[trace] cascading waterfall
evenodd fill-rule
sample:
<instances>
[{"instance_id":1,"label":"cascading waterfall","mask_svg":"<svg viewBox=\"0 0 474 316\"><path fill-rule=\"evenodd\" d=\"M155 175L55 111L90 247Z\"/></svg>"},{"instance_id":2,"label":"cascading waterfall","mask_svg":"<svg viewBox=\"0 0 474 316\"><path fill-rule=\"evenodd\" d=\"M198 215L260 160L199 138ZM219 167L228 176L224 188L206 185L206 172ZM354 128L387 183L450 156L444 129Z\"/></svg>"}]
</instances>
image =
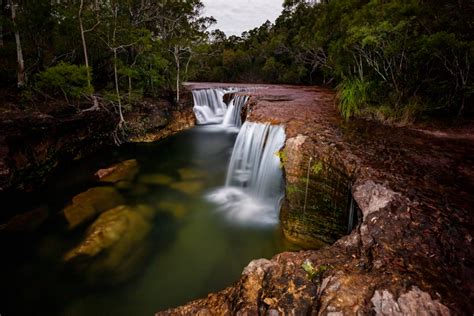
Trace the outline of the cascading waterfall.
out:
<instances>
[{"instance_id":1,"label":"cascading waterfall","mask_svg":"<svg viewBox=\"0 0 474 316\"><path fill-rule=\"evenodd\" d=\"M249 122L245 122L238 135L229 165L225 187L217 190L209 195L210 200L219 204L228 217L233 221L249 224L277 224L281 200L284 194L283 177L278 152L284 145L286 136L282 126Z\"/></svg>"},{"instance_id":2,"label":"cascading waterfall","mask_svg":"<svg viewBox=\"0 0 474 316\"><path fill-rule=\"evenodd\" d=\"M226 89L204 89L200 90L193 90L194 108L193 108L198 124L217 124L222 122L225 113L227 109L227 107L223 100L224 94L228 92Z\"/></svg>"},{"instance_id":3,"label":"cascading waterfall","mask_svg":"<svg viewBox=\"0 0 474 316\"><path fill-rule=\"evenodd\" d=\"M239 128L242 126L241 117L241 112L243 107L247 102L249 98L248 96L238 95L237 94L230 102L224 117L222 124L224 126L234 126Z\"/></svg>"},{"instance_id":4,"label":"cascading waterfall","mask_svg":"<svg viewBox=\"0 0 474 316\"><path fill-rule=\"evenodd\" d=\"M248 96L237 95L232 98L227 106L223 100L225 94L238 92L244 89L230 88L225 89L221 88L209 89L193 90L194 108L193 108L198 124L202 125L211 124L220 124L224 127L235 127L240 128L242 124L240 116L242 108L248 100Z\"/></svg>"}]
</instances>

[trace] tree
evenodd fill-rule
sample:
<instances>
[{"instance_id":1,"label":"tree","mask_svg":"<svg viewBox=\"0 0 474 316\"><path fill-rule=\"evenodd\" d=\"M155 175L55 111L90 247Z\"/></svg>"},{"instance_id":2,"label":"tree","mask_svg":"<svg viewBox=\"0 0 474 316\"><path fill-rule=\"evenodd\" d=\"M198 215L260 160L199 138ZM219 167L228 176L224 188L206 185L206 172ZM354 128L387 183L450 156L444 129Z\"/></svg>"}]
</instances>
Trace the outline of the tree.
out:
<instances>
[{"instance_id":1,"label":"tree","mask_svg":"<svg viewBox=\"0 0 474 316\"><path fill-rule=\"evenodd\" d=\"M17 85L20 89L26 84L25 65L24 63L23 52L20 35L20 31L17 25L17 16L18 4L13 0L9 0L9 5L11 12L11 17L14 30L16 46L18 68L17 69Z\"/></svg>"}]
</instances>

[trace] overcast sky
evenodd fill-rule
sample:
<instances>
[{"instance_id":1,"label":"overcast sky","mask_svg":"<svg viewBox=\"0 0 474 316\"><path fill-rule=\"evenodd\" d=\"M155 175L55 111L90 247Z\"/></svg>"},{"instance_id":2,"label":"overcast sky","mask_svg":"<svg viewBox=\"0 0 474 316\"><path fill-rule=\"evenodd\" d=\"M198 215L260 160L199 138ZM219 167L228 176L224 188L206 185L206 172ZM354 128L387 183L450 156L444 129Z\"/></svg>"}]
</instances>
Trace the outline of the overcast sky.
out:
<instances>
[{"instance_id":1,"label":"overcast sky","mask_svg":"<svg viewBox=\"0 0 474 316\"><path fill-rule=\"evenodd\" d=\"M204 15L208 16L212 16L217 20L217 24L211 29L216 29L217 28L225 32L227 36L234 35L241 35L241 33L261 25L269 20L273 23L282 11L283 0L202 0L205 6Z\"/></svg>"}]
</instances>

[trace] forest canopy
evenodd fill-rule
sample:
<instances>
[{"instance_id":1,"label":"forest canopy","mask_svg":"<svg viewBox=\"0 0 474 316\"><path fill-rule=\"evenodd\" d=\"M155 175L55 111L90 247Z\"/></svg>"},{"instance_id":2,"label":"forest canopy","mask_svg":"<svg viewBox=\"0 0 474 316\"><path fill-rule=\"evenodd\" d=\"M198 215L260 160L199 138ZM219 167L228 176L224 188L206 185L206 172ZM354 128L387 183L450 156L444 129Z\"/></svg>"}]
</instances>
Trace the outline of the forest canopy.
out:
<instances>
[{"instance_id":1,"label":"forest canopy","mask_svg":"<svg viewBox=\"0 0 474 316\"><path fill-rule=\"evenodd\" d=\"M228 38L220 31L213 32L210 45L202 47L209 57L198 60L200 72L195 75L194 80L257 82L329 85L338 88L341 113L346 118L363 111L382 117L414 117L424 115L464 115L473 111L473 86L471 65L474 61L473 23L474 7L472 1L388 1L332 0L319 3L297 0L287 0L284 4L283 12L274 24L268 22L259 27L244 33L239 37L232 36Z\"/></svg>"},{"instance_id":2,"label":"forest canopy","mask_svg":"<svg viewBox=\"0 0 474 316\"><path fill-rule=\"evenodd\" d=\"M177 1L163 0L58 0L44 1L21 0L1 0L2 13L0 21L0 73L2 87L18 86L26 96L63 97L70 102L85 99L92 100L99 95L113 102L131 102L144 96L172 96L179 103L180 83L186 80L203 81L327 85L337 89L341 114L347 118L361 113L383 118L407 118L437 115L465 116L473 113L473 88L471 65L474 61L473 26L474 6L471 1L393 1L329 0L320 2L297 0L285 0L281 14L274 23L268 22L239 36L227 36L220 30L209 32L207 28L215 22L214 18L202 16L203 4L198 0Z\"/></svg>"}]
</instances>

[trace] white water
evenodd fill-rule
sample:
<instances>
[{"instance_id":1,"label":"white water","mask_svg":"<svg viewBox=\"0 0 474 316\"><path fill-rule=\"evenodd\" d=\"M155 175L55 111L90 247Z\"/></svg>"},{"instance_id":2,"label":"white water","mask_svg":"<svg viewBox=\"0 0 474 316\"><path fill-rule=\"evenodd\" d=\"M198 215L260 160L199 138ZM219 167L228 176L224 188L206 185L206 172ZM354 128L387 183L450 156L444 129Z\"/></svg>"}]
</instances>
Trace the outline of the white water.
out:
<instances>
[{"instance_id":1,"label":"white water","mask_svg":"<svg viewBox=\"0 0 474 316\"><path fill-rule=\"evenodd\" d=\"M194 108L193 108L198 124L217 124L222 122L225 113L227 109L227 107L223 100L223 96L227 91L224 89L205 89L201 90L193 90Z\"/></svg>"},{"instance_id":2,"label":"white water","mask_svg":"<svg viewBox=\"0 0 474 316\"><path fill-rule=\"evenodd\" d=\"M210 89L193 90L194 108L193 108L198 124L202 125L211 124L221 124L221 126L226 127L240 128L242 126L240 115L242 108L248 100L247 96L236 95L229 103L228 107L223 100L225 93L234 93L242 90L243 89L229 88L227 89L219 88Z\"/></svg>"},{"instance_id":3,"label":"white water","mask_svg":"<svg viewBox=\"0 0 474 316\"><path fill-rule=\"evenodd\" d=\"M284 194L283 177L278 152L283 147L286 136L282 126L249 122L247 121L243 125L238 135L233 151L228 170L225 187L219 189L208 195L210 200L220 205L220 210L233 222L258 225L267 224L277 224L281 200Z\"/></svg>"},{"instance_id":4,"label":"white water","mask_svg":"<svg viewBox=\"0 0 474 316\"><path fill-rule=\"evenodd\" d=\"M249 98L247 97L249 96L236 95L230 102L224 117L222 124L224 126L234 126L239 128L242 126L241 115L241 111L243 107L247 102Z\"/></svg>"}]
</instances>

